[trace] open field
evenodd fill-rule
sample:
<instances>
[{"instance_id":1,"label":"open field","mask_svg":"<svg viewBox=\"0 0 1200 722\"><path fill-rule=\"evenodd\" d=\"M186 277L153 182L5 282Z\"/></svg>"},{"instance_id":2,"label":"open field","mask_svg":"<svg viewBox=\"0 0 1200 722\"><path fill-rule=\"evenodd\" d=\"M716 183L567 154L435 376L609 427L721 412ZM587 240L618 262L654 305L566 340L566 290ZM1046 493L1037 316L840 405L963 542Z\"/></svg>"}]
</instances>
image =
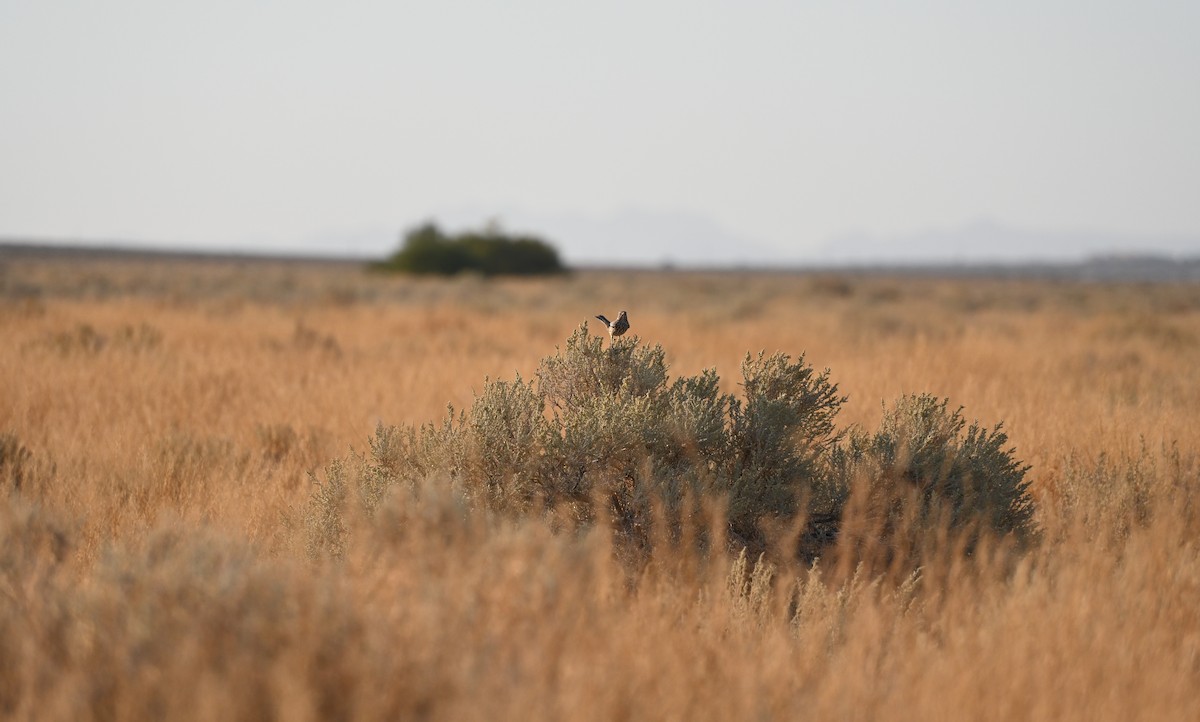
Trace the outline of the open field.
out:
<instances>
[{"instance_id":1,"label":"open field","mask_svg":"<svg viewBox=\"0 0 1200 722\"><path fill-rule=\"evenodd\" d=\"M596 272L536 281L418 280L372 276L346 264L37 258L12 258L0 269L0 717L18 719L1103 719L1198 719L1200 704L1200 286L823 274ZM312 558L306 552L306 510L330 463L365 449L377 426L440 422L448 404L467 409L487 378L534 378L540 363L586 319L625 309L642 344L662 344L673 376L717 368L724 392L740 394L738 369L746 352L803 354L848 396L836 423L875 429L886 403L905 393L932 392L988 427L1002 420L1016 457L1027 464L1041 540L1029 550L944 556L906 580L776 562L771 580L742 568L735 557L699 560L665 546L634 572L616 557L603 527L566 534L538 516L520 521L467 509L434 474L419 498L394 494L373 518L346 517L353 534L342 559Z\"/></svg>"}]
</instances>

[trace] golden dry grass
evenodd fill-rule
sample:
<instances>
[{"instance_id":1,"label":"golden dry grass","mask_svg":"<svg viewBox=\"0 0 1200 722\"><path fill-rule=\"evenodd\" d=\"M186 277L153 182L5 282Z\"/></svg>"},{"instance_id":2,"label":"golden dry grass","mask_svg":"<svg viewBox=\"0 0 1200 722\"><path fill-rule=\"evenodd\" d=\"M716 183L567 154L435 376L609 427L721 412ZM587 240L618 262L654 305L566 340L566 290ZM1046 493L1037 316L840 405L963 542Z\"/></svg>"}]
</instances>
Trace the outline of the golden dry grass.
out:
<instances>
[{"instance_id":1,"label":"golden dry grass","mask_svg":"<svg viewBox=\"0 0 1200 722\"><path fill-rule=\"evenodd\" d=\"M1194 506L1200 486L1200 287L826 275L587 273L564 279L512 282L408 280L370 276L350 267L292 264L89 262L9 260L0 275L0 432L9 438L0 481L0 717L19 719L626 719L1200 719L1200 559ZM664 346L675 374L716 366L731 392L746 351L804 352L851 396L840 421L874 426L885 402L905 392L933 392L989 425L1001 419L1034 481L1044 541L1015 564L1005 555L944 562L906 585L868 577L777 567L770 582L729 560L656 559L632 581L600 531L569 538L534 520L519 524L466 513L433 483L419 504L397 497L361 529L341 562L309 562L300 522L315 472L364 444L376 425L437 421L448 403L463 408L486 377L526 377L584 319L629 310L633 335Z\"/></svg>"}]
</instances>

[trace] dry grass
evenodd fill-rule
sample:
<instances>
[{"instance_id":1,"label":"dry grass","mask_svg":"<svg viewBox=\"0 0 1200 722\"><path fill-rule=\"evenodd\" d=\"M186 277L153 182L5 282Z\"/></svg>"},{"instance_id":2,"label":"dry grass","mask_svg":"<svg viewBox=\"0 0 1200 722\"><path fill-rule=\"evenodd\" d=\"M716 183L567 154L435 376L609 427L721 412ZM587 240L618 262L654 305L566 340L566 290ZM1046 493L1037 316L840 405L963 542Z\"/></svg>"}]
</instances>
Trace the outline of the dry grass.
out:
<instances>
[{"instance_id":1,"label":"dry grass","mask_svg":"<svg viewBox=\"0 0 1200 722\"><path fill-rule=\"evenodd\" d=\"M0 509L0 717L19 719L506 719L768 719L1194 719L1200 716L1200 529L1195 508L1200 482L1200 287L728 274L592 274L533 282L419 281L373 277L343 266L17 261L0 269ZM397 496L360 528L343 562L308 562L298 521L311 491L310 474L365 443L377 423L421 423L468 404L485 377L526 376L583 320L628 309L634 334L665 347L674 372L690 374L715 365L728 384L746 351L804 352L851 396L840 421L874 426L884 400L923 390L947 397L987 424L1003 420L1020 458L1031 464L1044 542L1017 561L1002 550L933 564L906 584L843 570L743 569L736 559L700 561L664 552L635 575L616 561L603 530L568 537L535 520L519 524L467 513L433 481L419 502Z\"/></svg>"}]
</instances>

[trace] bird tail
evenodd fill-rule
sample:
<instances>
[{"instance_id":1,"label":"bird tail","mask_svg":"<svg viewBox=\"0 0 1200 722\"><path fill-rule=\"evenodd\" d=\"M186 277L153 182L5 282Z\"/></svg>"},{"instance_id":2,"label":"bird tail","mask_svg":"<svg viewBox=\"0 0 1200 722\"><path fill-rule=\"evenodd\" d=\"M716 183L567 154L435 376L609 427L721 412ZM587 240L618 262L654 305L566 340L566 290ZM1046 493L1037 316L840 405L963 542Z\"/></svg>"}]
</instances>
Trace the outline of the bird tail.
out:
<instances>
[{"instance_id":1,"label":"bird tail","mask_svg":"<svg viewBox=\"0 0 1200 722\"><path fill-rule=\"evenodd\" d=\"M596 315L598 316L594 317L601 321L607 326L611 326L612 324L611 323L605 316L601 315Z\"/></svg>"}]
</instances>

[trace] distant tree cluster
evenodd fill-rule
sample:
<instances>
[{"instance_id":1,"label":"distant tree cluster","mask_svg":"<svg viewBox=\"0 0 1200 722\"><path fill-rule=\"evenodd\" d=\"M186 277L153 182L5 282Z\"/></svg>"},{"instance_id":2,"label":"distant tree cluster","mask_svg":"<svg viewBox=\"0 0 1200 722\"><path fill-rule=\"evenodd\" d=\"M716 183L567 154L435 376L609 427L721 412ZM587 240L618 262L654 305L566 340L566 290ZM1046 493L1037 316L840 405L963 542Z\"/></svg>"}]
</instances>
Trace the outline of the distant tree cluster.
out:
<instances>
[{"instance_id":1,"label":"distant tree cluster","mask_svg":"<svg viewBox=\"0 0 1200 722\"><path fill-rule=\"evenodd\" d=\"M464 272L475 272L486 276L507 275L536 275L562 273L565 269L554 247L537 237L504 233L496 223L489 223L482 231L469 231L455 235L449 235L441 231L436 224L429 222L406 233L401 247L378 267L385 270L422 274L453 275Z\"/></svg>"}]
</instances>

